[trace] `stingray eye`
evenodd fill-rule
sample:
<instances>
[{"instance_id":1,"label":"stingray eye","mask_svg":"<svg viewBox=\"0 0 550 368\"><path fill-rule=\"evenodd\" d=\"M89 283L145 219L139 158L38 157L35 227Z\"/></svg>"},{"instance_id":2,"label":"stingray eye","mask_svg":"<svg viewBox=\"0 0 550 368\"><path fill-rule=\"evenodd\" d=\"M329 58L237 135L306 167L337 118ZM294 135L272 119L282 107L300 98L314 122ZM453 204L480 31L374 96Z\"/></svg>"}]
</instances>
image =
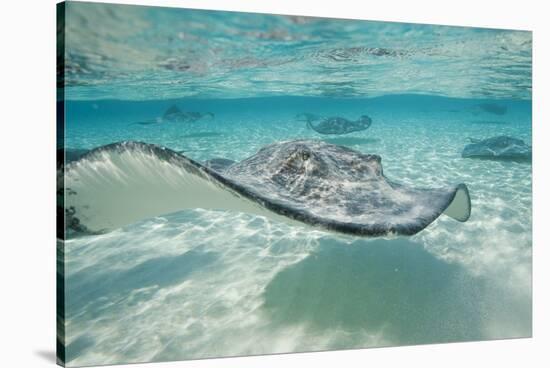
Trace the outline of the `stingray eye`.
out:
<instances>
[{"instance_id":1,"label":"stingray eye","mask_svg":"<svg viewBox=\"0 0 550 368\"><path fill-rule=\"evenodd\" d=\"M306 151L302 151L301 153L301 157L303 161L307 161L310 157L310 153Z\"/></svg>"}]
</instances>

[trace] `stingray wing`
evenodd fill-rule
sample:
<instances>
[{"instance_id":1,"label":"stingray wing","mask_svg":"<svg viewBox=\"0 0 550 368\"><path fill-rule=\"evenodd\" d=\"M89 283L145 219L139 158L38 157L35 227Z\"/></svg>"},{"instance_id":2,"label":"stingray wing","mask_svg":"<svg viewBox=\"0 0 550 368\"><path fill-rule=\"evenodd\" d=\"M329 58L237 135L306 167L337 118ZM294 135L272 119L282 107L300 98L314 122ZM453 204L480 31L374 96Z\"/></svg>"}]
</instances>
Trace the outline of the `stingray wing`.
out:
<instances>
[{"instance_id":1,"label":"stingray wing","mask_svg":"<svg viewBox=\"0 0 550 368\"><path fill-rule=\"evenodd\" d=\"M173 151L148 144L133 142L123 142L97 148L67 166L65 174L65 199L66 217L70 217L70 221L66 220L66 227L71 231L91 233L106 232L142 219L185 209L197 208L230 210L261 215L271 215L264 207L232 190L230 183L211 170Z\"/></svg>"},{"instance_id":2,"label":"stingray wing","mask_svg":"<svg viewBox=\"0 0 550 368\"><path fill-rule=\"evenodd\" d=\"M465 184L459 184L454 191L452 198L446 207L443 213L452 218L458 221L463 222L467 221L471 214L471 201L468 189Z\"/></svg>"}]
</instances>

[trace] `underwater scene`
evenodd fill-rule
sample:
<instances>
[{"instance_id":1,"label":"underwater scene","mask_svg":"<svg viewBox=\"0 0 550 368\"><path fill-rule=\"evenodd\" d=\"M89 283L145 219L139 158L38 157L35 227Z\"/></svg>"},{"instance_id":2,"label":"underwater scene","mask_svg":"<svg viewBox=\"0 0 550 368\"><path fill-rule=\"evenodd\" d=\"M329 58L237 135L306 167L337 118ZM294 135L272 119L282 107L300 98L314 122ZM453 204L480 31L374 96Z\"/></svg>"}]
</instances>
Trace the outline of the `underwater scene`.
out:
<instances>
[{"instance_id":1,"label":"underwater scene","mask_svg":"<svg viewBox=\"0 0 550 368\"><path fill-rule=\"evenodd\" d=\"M57 164L58 364L82 366L518 338L532 336L532 185L531 32L520 31L91 3L69 2L58 4L58 160Z\"/></svg>"}]
</instances>

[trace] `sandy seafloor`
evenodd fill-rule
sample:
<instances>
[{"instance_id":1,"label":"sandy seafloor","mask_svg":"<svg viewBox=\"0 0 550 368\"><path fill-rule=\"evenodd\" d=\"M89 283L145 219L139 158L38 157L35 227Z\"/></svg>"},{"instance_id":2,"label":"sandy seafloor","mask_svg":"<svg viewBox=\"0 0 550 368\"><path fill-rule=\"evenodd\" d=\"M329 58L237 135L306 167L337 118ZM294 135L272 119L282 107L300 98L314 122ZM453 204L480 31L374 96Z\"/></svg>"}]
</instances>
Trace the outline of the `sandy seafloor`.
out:
<instances>
[{"instance_id":1,"label":"sandy seafloor","mask_svg":"<svg viewBox=\"0 0 550 368\"><path fill-rule=\"evenodd\" d=\"M122 140L135 140L167 146L199 161L219 156L240 161L271 142L301 138L322 139L381 157L385 175L391 180L413 186L430 187L466 183L472 198L472 217L464 224L443 216L415 236L369 239L342 236L283 224L247 214L218 211L188 210L147 219L103 235L82 237L65 241L67 363L71 366L121 362L141 362L244 355L524 337L531 336L531 309L532 179L530 163L484 161L460 158L468 137L485 138L502 134L521 138L531 145L531 101L491 101L509 107L503 116L488 112L476 105L484 101L420 96L389 96L370 99L332 99L288 97L232 100L175 100L186 111L212 111L216 117L191 123L170 123L146 126L129 124L134 121L158 116L175 101L124 102L118 101L84 101L67 103L66 148L90 148ZM343 136L320 136L294 117L300 111L354 118L366 113L374 119L370 130Z\"/></svg>"}]
</instances>

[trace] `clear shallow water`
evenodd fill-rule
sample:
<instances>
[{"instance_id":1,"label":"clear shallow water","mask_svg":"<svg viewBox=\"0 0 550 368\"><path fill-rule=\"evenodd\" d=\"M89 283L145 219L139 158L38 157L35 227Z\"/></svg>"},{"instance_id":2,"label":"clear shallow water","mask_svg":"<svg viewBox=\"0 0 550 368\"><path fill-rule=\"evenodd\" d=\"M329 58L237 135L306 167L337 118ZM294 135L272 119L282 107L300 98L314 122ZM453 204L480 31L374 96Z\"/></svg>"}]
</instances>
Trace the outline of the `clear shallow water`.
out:
<instances>
[{"instance_id":1,"label":"clear shallow water","mask_svg":"<svg viewBox=\"0 0 550 368\"><path fill-rule=\"evenodd\" d=\"M435 187L466 183L472 199L472 216L464 224L443 216L412 237L369 239L343 236L292 226L249 214L198 209L181 211L142 220L109 233L66 240L64 249L66 286L65 307L67 361L70 366L290 352L522 337L531 336L531 163L463 159L460 154L469 139L508 135L531 143L531 34L526 32L245 14L69 3L66 16L65 90L66 110L65 148L88 149L123 140L136 140L168 147L198 161L219 157L242 161L269 143L295 139L318 139L381 156L385 177L412 187ZM365 113L374 121L368 130L347 135L322 136L295 117L303 112L356 119ZM191 122L166 122L148 125L134 124L160 117L174 103L185 111L211 112L214 116ZM486 111L483 104L506 106L506 112Z\"/></svg>"},{"instance_id":2,"label":"clear shallow water","mask_svg":"<svg viewBox=\"0 0 550 368\"><path fill-rule=\"evenodd\" d=\"M496 101L507 106L507 114L497 115L478 108L483 101L424 96L388 96L373 99L349 100L286 97L233 100L124 101L74 101L68 103L66 145L70 148L90 148L121 140L138 140L170 147L200 162L217 156L241 161L268 143L299 138L322 139L367 153L380 154L386 177L411 186L428 187L467 183L472 199L472 217L464 224L443 216L415 236L392 239L362 239L297 228L247 214L199 210L184 211L150 219L104 235L79 238L66 241L67 319L68 355L74 365L114 361L148 361L251 354L519 337L531 335L531 164L464 159L459 156L469 137L482 138L504 134L531 141L531 101ZM321 136L294 117L305 110L354 118L367 112L374 122L367 131L341 136ZM212 111L216 116L191 123L165 123L145 126L128 124L159 115L174 102L191 111Z\"/></svg>"}]
</instances>

